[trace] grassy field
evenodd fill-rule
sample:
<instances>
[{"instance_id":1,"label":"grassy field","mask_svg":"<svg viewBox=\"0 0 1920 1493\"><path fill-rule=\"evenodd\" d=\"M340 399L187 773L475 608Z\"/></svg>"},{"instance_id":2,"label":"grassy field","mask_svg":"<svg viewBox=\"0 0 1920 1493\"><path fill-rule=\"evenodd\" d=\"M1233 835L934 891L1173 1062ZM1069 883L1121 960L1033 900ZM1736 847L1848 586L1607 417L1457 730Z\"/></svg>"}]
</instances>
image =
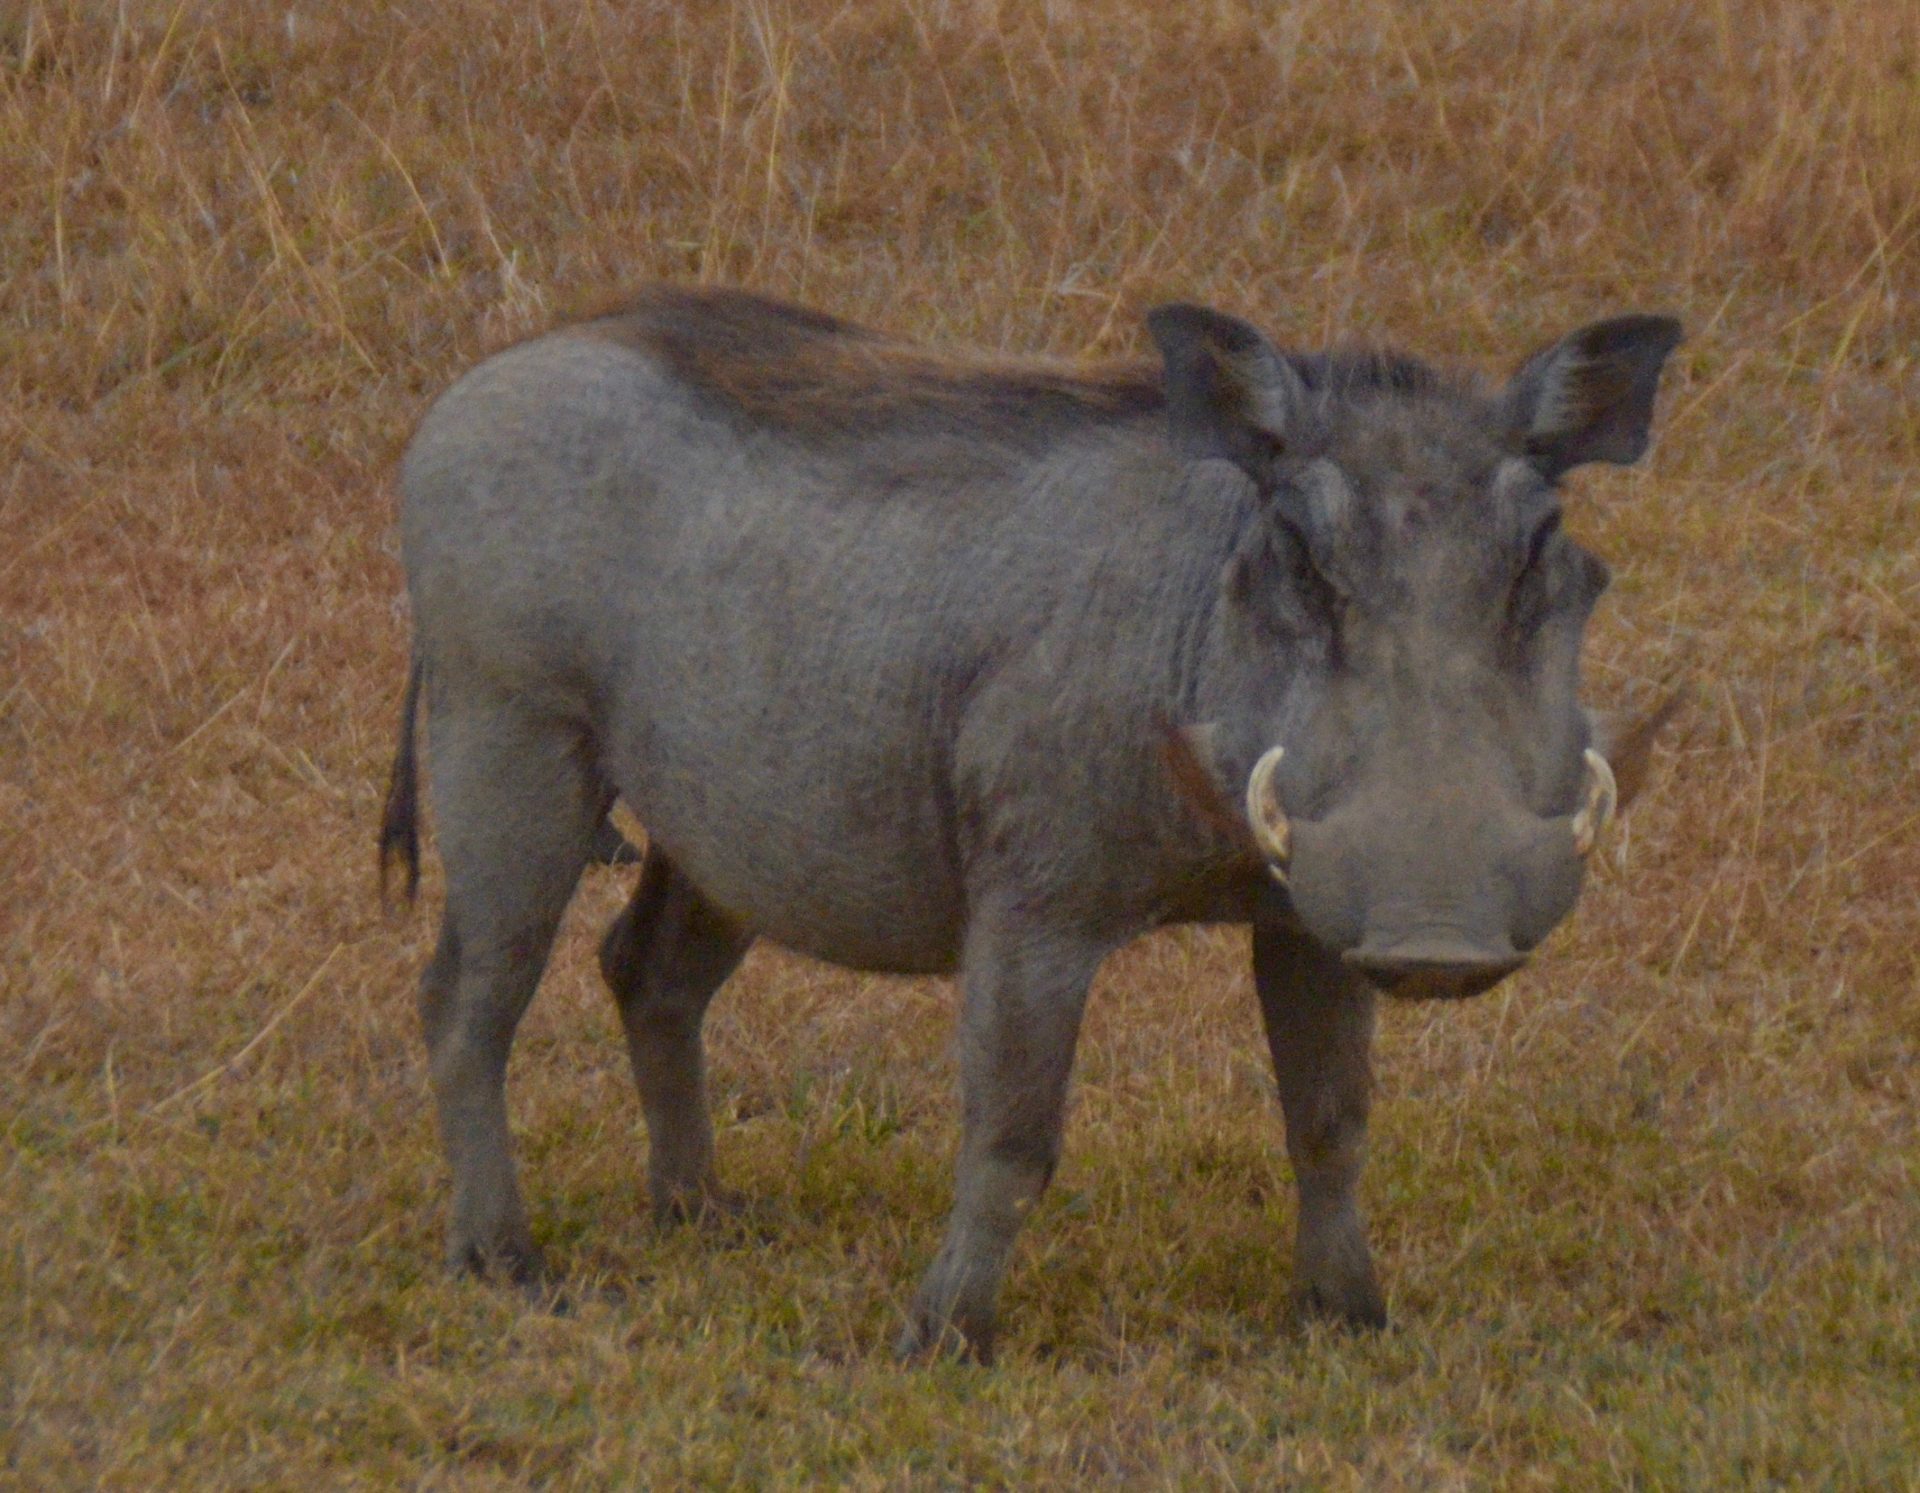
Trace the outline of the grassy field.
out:
<instances>
[{"instance_id":1,"label":"grassy field","mask_svg":"<svg viewBox=\"0 0 1920 1493\"><path fill-rule=\"evenodd\" d=\"M0 1482L20 1487L1079 1486L1354 1487L1920 1487L1920 11L1908 0L1621 0L1385 0L643 4L400 0L383 6L13 0L0 18ZM1284 340L1377 339L1496 370L1580 321L1628 308L1675 310L1688 324L1645 466L1576 477L1568 522L1616 566L1589 666L1596 701L1622 703L1683 668L1693 704L1580 911L1530 971L1470 1006L1385 1011L1367 1201L1396 1327L1359 1340L1287 1323L1291 1187L1239 932L1168 934L1115 959L1095 992L1065 1163L1016 1260L997 1369L897 1370L887 1348L938 1235L956 1130L947 985L861 978L759 950L717 1004L712 1031L722 1171L759 1204L746 1233L656 1235L645 1218L640 1113L591 952L631 873L590 874L518 1049L511 1093L535 1224L576 1303L560 1316L439 1270L444 1183L411 1001L435 906L384 914L374 895L372 842L408 645L393 526L392 465L424 403L476 357L611 289L656 277L746 283L928 340L1074 356L1140 350L1142 309L1177 296L1252 315Z\"/></svg>"}]
</instances>

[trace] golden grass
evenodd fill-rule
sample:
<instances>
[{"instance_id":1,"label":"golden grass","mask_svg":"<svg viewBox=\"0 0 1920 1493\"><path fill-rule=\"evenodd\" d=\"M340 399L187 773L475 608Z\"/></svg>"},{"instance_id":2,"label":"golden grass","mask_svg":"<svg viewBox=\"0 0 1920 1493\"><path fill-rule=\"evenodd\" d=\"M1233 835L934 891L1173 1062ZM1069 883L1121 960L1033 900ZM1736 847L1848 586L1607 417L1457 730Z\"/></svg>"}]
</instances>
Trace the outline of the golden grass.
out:
<instances>
[{"instance_id":1,"label":"golden grass","mask_svg":"<svg viewBox=\"0 0 1920 1493\"><path fill-rule=\"evenodd\" d=\"M1909 2L1302 0L1284 6L742 0L711 8L466 0L376 7L24 0L0 13L0 1116L0 1479L31 1487L823 1483L1330 1487L1920 1485L1920 849L1920 13ZM1571 520L1617 566L1592 665L1602 700L1684 663L1698 683L1694 707L1605 879L1533 971L1471 1007L1387 1012L1368 1205L1398 1327L1372 1341L1285 1331L1289 1184L1237 934L1178 934L1140 945L1104 974L1086 1041L1067 1161L1015 1267L1000 1369L898 1372L884 1350L937 1233L955 1124L943 985L871 980L756 953L713 1020L722 1166L766 1208L750 1239L656 1238L642 1220L639 1115L589 947L621 896L616 876L590 877L517 1054L513 1097L536 1224L582 1304L561 1318L438 1273L442 1181L410 1001L431 919L378 913L371 842L406 649L388 475L414 417L473 358L612 287L658 277L738 281L923 338L1074 355L1139 349L1139 311L1173 295L1253 314L1285 338L1389 337L1432 356L1502 363L1584 318L1625 308L1676 309L1690 326L1645 469L1580 477Z\"/></svg>"}]
</instances>

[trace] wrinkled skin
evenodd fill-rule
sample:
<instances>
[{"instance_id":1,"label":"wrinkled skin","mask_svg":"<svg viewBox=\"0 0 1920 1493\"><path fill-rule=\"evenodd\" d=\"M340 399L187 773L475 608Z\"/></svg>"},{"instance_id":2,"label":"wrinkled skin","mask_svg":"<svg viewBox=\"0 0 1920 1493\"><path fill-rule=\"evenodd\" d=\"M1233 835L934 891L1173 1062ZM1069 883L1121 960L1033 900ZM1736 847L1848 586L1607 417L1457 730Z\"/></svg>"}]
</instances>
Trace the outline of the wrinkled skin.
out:
<instances>
[{"instance_id":1,"label":"wrinkled skin","mask_svg":"<svg viewBox=\"0 0 1920 1493\"><path fill-rule=\"evenodd\" d=\"M1019 1225L1057 1163L1075 1039L1089 981L1106 953L1144 930L1179 921L1250 921L1255 975L1301 1198L1293 1292L1303 1311L1368 1326L1386 1317L1355 1198L1365 1140L1375 994L1470 996L1516 968L1573 906L1594 839L1638 777L1661 716L1627 729L1619 792L1603 758L1614 746L1578 703L1579 644L1606 570L1562 532L1557 482L1573 466L1638 458L1675 324L1641 316L1597 324L1545 349L1491 394L1403 359L1284 356L1248 324L1192 306L1163 307L1148 319L1165 366L1097 375L939 359L812 314L729 293L652 292L627 310L509 349L465 378L430 411L404 463L403 537L416 625L415 666L381 848L417 864L412 713L425 696L449 904L420 998L454 1193L449 1252L456 1265L537 1280L541 1268L508 1154L506 1055L581 867L619 851L604 818L617 794L649 831L640 885L601 950L648 1121L652 1199L661 1218L702 1214L719 1202L700 1033L706 1004L759 936L856 968L960 974L963 1133L948 1231L911 1305L900 1351L992 1353L997 1293Z\"/></svg>"}]
</instances>

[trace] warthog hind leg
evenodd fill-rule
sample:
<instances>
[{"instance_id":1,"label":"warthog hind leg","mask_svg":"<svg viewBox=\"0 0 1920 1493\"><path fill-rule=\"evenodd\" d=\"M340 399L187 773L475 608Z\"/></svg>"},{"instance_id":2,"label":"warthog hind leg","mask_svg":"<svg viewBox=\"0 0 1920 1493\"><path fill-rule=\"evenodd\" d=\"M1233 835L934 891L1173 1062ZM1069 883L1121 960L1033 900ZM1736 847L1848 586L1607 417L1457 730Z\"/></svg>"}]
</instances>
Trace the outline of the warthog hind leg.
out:
<instances>
[{"instance_id":1,"label":"warthog hind leg","mask_svg":"<svg viewBox=\"0 0 1920 1493\"><path fill-rule=\"evenodd\" d=\"M537 1279L541 1268L513 1171L507 1120L504 1077L515 1030L538 985L558 922L587 859L591 837L610 799L592 769L577 725L528 713L500 700L443 699L430 682L432 789L447 880L447 901L438 949L421 982L420 1005L440 1126L454 1181L448 1252L454 1268L501 1274L524 1283Z\"/></svg>"},{"instance_id":2,"label":"warthog hind leg","mask_svg":"<svg viewBox=\"0 0 1920 1493\"><path fill-rule=\"evenodd\" d=\"M649 1187L656 1220L663 1222L703 1213L722 1199L713 1173L713 1137L704 1086L702 1024L710 999L743 958L753 936L715 909L656 847L648 849L634 897L609 929L601 947L600 964L619 1009L650 1136Z\"/></svg>"}]
</instances>

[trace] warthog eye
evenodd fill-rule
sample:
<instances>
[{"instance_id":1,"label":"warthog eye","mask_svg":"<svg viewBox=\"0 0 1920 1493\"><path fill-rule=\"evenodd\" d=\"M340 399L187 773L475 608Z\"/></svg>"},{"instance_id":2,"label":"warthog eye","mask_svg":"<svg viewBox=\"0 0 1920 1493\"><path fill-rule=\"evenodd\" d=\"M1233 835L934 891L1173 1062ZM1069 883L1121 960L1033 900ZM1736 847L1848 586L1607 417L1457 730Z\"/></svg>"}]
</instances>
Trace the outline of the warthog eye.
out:
<instances>
[{"instance_id":1,"label":"warthog eye","mask_svg":"<svg viewBox=\"0 0 1920 1493\"><path fill-rule=\"evenodd\" d=\"M1549 609L1558 590L1552 574L1553 544L1561 529L1561 513L1557 507L1548 511L1533 527L1528 536L1521 563L1511 584L1508 606L1510 622L1522 636L1538 626Z\"/></svg>"},{"instance_id":2,"label":"warthog eye","mask_svg":"<svg viewBox=\"0 0 1920 1493\"><path fill-rule=\"evenodd\" d=\"M1522 574L1537 568L1551 540L1560 530L1562 519L1560 510L1555 508L1550 510L1535 526L1529 538L1522 569Z\"/></svg>"}]
</instances>

